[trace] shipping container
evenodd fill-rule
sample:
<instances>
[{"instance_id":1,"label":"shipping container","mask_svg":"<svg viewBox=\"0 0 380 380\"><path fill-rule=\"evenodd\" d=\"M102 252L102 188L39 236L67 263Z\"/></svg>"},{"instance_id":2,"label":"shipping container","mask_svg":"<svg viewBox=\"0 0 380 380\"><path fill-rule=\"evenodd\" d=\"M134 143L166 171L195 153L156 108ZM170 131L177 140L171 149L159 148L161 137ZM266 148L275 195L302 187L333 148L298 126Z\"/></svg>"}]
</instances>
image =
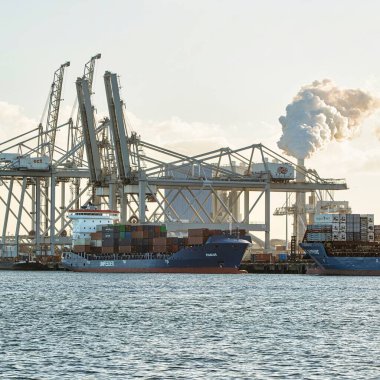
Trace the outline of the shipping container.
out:
<instances>
[{"instance_id":1,"label":"shipping container","mask_svg":"<svg viewBox=\"0 0 380 380\"><path fill-rule=\"evenodd\" d=\"M272 262L272 256L271 254L259 253L254 253L256 254L252 254L252 261L258 263L268 263Z\"/></svg>"},{"instance_id":2,"label":"shipping container","mask_svg":"<svg viewBox=\"0 0 380 380\"><path fill-rule=\"evenodd\" d=\"M74 244L72 250L73 248L73 252L77 253L86 252L84 253L89 253L91 250L91 246L89 245L80 245Z\"/></svg>"},{"instance_id":3,"label":"shipping container","mask_svg":"<svg viewBox=\"0 0 380 380\"><path fill-rule=\"evenodd\" d=\"M204 244L207 240L207 237L199 236L189 236L188 240L188 244L191 245L200 245Z\"/></svg>"},{"instance_id":4,"label":"shipping container","mask_svg":"<svg viewBox=\"0 0 380 380\"><path fill-rule=\"evenodd\" d=\"M342 223L346 223L346 214L339 214L339 222Z\"/></svg>"},{"instance_id":5,"label":"shipping container","mask_svg":"<svg viewBox=\"0 0 380 380\"><path fill-rule=\"evenodd\" d=\"M333 215L331 214L316 214L314 217L314 223L317 224L329 224L333 222Z\"/></svg>"}]
</instances>

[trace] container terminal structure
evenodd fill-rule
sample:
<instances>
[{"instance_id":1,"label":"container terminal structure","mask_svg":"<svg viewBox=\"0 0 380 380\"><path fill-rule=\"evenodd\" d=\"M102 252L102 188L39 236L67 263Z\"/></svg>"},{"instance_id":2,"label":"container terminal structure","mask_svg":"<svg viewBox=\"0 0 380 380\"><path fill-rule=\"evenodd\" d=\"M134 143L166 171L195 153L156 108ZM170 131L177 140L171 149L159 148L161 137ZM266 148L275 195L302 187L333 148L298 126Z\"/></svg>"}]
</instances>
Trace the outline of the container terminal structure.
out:
<instances>
[{"instance_id":1,"label":"container terminal structure","mask_svg":"<svg viewBox=\"0 0 380 380\"><path fill-rule=\"evenodd\" d=\"M190 156L149 143L133 131L126 115L125 104L120 95L118 76L108 71L104 74L105 97L108 105L108 116L96 121L93 102L93 81L96 62L102 55L96 54L85 65L84 72L75 82L77 100L75 106L75 116L64 122L59 123L63 78L70 62L63 63L55 73L50 91L45 124L41 123L35 128L0 143L0 194L1 236L0 255L4 256L9 250L17 252L24 250L40 255L55 256L67 245L71 244L70 221L67 217L68 211L89 203L112 210L120 210L120 223L166 223L169 232L178 232L200 227L215 229L241 228L254 233L259 231L265 233L264 250L270 252L271 194L275 192L302 194L298 198L305 199L305 194L310 193L322 201L336 190L344 190L348 187L344 180L322 179L317 173L287 159L261 144L254 144L236 149L226 147ZM185 220L176 212L175 202L180 198L194 217ZM306 214L304 203L296 205L298 216ZM258 205L263 203L263 211L259 217ZM253 222L253 216L264 221L260 223ZM302 233L298 231L300 241Z\"/></svg>"}]
</instances>

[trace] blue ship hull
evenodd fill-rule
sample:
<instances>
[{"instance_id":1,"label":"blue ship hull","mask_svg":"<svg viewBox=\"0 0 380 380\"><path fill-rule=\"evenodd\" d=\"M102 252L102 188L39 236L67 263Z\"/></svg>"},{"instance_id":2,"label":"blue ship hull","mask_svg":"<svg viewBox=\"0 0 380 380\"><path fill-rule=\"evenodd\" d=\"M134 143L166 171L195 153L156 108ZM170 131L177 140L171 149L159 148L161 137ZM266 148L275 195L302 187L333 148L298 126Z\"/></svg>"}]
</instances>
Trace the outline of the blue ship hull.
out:
<instances>
[{"instance_id":1,"label":"blue ship hull","mask_svg":"<svg viewBox=\"0 0 380 380\"><path fill-rule=\"evenodd\" d=\"M358 253L356 255L344 256L332 256L327 254L324 243L309 243L305 242L300 244L300 247L311 257L320 269L320 274L341 275L380 275L380 250L377 255L369 256L364 256Z\"/></svg>"},{"instance_id":2,"label":"blue ship hull","mask_svg":"<svg viewBox=\"0 0 380 380\"><path fill-rule=\"evenodd\" d=\"M147 272L154 273L239 273L239 267L243 256L250 242L241 239L222 237L212 237L203 245L188 247L184 248L173 254L158 254L146 253L127 255L96 256L82 253L82 254L70 252L65 254L61 262L64 268L72 271L81 272L109 272L132 273L143 273Z\"/></svg>"}]
</instances>

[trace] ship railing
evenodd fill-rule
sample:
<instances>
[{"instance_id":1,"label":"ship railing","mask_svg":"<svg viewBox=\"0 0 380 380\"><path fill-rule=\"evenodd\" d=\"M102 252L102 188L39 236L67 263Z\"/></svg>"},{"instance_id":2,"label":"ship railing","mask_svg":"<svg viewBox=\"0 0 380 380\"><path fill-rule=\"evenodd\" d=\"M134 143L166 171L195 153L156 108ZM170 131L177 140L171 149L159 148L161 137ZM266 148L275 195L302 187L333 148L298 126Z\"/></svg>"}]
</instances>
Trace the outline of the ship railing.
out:
<instances>
[{"instance_id":1,"label":"ship railing","mask_svg":"<svg viewBox=\"0 0 380 380\"><path fill-rule=\"evenodd\" d=\"M78 256L87 260L137 260L135 259L145 260L160 259L164 260L170 258L172 254L166 253L157 253L149 252L142 254L124 253L114 254L111 256L104 255L100 255L88 254L83 252L81 253L77 253ZM79 258L76 259L80 260Z\"/></svg>"}]
</instances>

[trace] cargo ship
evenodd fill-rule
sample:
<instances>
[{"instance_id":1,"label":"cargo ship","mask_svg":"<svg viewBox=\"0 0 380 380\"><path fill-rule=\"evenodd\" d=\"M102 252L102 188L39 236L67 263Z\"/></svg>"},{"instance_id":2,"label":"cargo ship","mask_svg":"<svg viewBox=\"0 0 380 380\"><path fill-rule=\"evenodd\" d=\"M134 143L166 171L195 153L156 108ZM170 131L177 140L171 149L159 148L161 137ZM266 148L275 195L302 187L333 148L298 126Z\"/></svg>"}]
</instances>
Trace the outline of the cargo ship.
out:
<instances>
[{"instance_id":1,"label":"cargo ship","mask_svg":"<svg viewBox=\"0 0 380 380\"><path fill-rule=\"evenodd\" d=\"M303 241L300 246L314 261L317 266L317 270L313 273L328 275L380 275L380 226L374 225L374 218L373 214L324 214L316 217L315 224L308 225Z\"/></svg>"},{"instance_id":2,"label":"cargo ship","mask_svg":"<svg viewBox=\"0 0 380 380\"><path fill-rule=\"evenodd\" d=\"M131 273L221 273L240 273L239 268L243 256L246 250L251 244L250 237L241 230L233 231L210 230L205 228L189 229L186 236L169 236L164 224L117 224L118 212L110 210L99 210L91 206L77 210L71 210L69 216L73 224L73 243L69 252L63 252L61 264L67 270L79 272L108 272Z\"/></svg>"}]
</instances>

